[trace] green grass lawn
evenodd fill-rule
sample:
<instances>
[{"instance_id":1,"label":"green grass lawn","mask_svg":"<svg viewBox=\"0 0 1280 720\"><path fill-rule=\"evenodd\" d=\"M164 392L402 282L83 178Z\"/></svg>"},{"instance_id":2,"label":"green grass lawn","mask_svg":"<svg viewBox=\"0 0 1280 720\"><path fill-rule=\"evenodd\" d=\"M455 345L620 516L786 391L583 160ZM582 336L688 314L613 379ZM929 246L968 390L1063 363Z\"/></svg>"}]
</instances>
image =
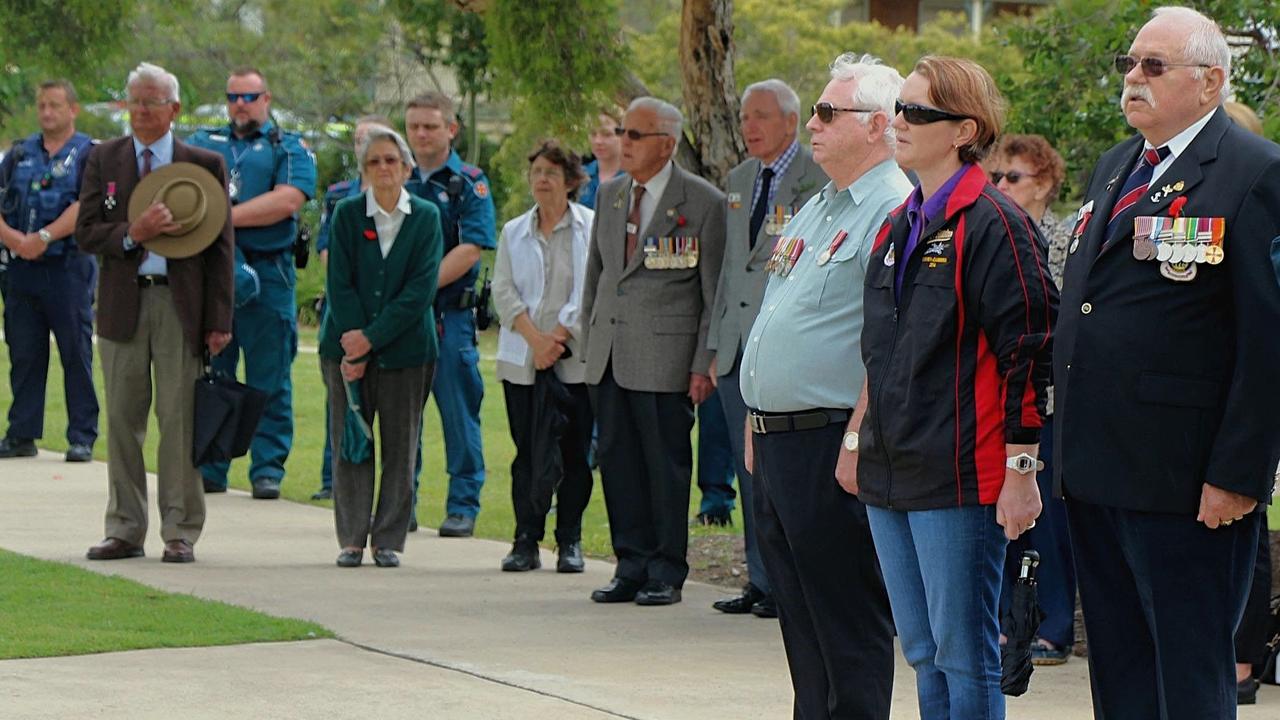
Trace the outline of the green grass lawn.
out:
<instances>
[{"instance_id":1,"label":"green grass lawn","mask_svg":"<svg viewBox=\"0 0 1280 720\"><path fill-rule=\"evenodd\" d=\"M68 565L33 559L0 550L0 621L0 659L63 656L162 647L189 647L299 640L334 637L330 631L314 623L274 617L232 605L162 591L113 576L105 576Z\"/></svg>"},{"instance_id":2,"label":"green grass lawn","mask_svg":"<svg viewBox=\"0 0 1280 720\"><path fill-rule=\"evenodd\" d=\"M483 445L487 470L476 531L479 536L504 540L512 539L515 525L510 494L510 465L514 456L501 386L494 376L497 332L493 330L480 333L481 370L486 389L482 410ZM310 495L319 488L323 445L325 389L320 376L315 327L300 327L300 350L292 371L295 426L293 448L287 463L281 496L299 502L310 502ZM432 399L426 413L424 437L424 466L418 511L420 521L434 528L443 518L447 479L439 414ZM65 451L66 412L61 367L53 344L47 389L44 438L37 443L47 449ZM593 556L607 556L611 551L606 514L598 477L583 522L584 551ZM248 458L241 458L232 463L231 486L248 490ZM158 435L152 414L145 447L146 466L153 472ZM106 411L100 415L100 438L94 449L95 459L106 460ZM95 352L94 367L100 405L104 408L100 358ZM12 395L8 381L0 380L0 408L8 408ZM0 351L0 378L8 378L9 353ZM719 528L694 528L693 534L720 534L726 531ZM699 495L695 487L691 494L690 517L696 514ZM553 544L554 518L549 518L546 545ZM734 528L742 528L740 509L735 510ZM329 507L328 501L313 503ZM107 489L103 488L104 507Z\"/></svg>"}]
</instances>

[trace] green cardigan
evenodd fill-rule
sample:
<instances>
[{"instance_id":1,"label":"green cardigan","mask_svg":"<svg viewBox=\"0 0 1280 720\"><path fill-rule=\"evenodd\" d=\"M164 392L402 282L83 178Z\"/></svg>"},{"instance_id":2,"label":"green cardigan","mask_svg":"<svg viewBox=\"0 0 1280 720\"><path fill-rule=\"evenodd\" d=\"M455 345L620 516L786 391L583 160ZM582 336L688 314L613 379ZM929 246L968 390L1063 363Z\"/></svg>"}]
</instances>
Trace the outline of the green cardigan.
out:
<instances>
[{"instance_id":1,"label":"green cardigan","mask_svg":"<svg viewBox=\"0 0 1280 720\"><path fill-rule=\"evenodd\" d=\"M432 312L443 248L439 211L433 204L410 195L410 209L385 260L382 256L373 219L367 215L365 193L339 201L332 213L326 286L327 305L319 337L321 357L339 361L344 355L339 339L347 331L361 328L373 347L371 360L380 368L393 369L414 367L434 362L438 356L438 341Z\"/></svg>"}]
</instances>

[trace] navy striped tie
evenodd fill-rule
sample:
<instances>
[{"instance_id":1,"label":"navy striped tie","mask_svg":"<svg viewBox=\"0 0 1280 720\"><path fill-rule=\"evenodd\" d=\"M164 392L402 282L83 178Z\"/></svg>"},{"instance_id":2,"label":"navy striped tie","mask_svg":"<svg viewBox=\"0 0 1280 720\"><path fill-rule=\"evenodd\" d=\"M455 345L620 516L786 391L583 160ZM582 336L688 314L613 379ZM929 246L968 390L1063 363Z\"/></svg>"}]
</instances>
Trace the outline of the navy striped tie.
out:
<instances>
[{"instance_id":1,"label":"navy striped tie","mask_svg":"<svg viewBox=\"0 0 1280 720\"><path fill-rule=\"evenodd\" d=\"M1121 215L1134 206L1146 191L1153 175L1154 167L1167 157L1171 152L1166 145L1159 148L1146 149L1123 187L1107 225L1105 240L1110 241L1118 228L1122 226Z\"/></svg>"}]
</instances>

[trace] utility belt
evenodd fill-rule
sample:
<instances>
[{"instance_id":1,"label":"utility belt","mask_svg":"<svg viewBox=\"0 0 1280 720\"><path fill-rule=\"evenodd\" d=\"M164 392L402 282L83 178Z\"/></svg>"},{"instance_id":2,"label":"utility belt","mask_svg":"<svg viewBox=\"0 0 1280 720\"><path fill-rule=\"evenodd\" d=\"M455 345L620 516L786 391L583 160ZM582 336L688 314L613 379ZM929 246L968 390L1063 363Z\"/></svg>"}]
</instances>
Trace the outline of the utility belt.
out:
<instances>
[{"instance_id":1,"label":"utility belt","mask_svg":"<svg viewBox=\"0 0 1280 720\"><path fill-rule=\"evenodd\" d=\"M835 423L847 423L851 414L849 410L835 409L818 409L791 413L768 413L752 410L748 411L748 424L754 434L779 433L819 429Z\"/></svg>"},{"instance_id":2,"label":"utility belt","mask_svg":"<svg viewBox=\"0 0 1280 720\"><path fill-rule=\"evenodd\" d=\"M291 251L291 247L268 251L254 251L241 247L240 250L246 261L251 264L255 264L259 262L272 259Z\"/></svg>"}]
</instances>

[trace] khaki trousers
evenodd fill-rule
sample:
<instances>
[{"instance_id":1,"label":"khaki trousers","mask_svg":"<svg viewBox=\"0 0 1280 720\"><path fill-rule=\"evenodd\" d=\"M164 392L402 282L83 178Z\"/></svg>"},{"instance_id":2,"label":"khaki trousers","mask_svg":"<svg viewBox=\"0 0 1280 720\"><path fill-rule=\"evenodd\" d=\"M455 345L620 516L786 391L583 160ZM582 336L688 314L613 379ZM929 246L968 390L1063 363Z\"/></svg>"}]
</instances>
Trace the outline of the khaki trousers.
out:
<instances>
[{"instance_id":1,"label":"khaki trousers","mask_svg":"<svg viewBox=\"0 0 1280 720\"><path fill-rule=\"evenodd\" d=\"M154 369L155 410L160 436L158 452L158 503L161 521L161 538L166 542L180 538L194 544L200 535L206 514L201 476L192 463L194 385L201 371L201 357L191 355L185 344L182 328L169 287L158 286L142 289L138 323L134 336L123 342L100 338L99 347L104 374L107 418L109 501L105 519L105 534L139 546L144 544L148 524L147 489L143 450L153 392L152 373Z\"/></svg>"}]
</instances>

